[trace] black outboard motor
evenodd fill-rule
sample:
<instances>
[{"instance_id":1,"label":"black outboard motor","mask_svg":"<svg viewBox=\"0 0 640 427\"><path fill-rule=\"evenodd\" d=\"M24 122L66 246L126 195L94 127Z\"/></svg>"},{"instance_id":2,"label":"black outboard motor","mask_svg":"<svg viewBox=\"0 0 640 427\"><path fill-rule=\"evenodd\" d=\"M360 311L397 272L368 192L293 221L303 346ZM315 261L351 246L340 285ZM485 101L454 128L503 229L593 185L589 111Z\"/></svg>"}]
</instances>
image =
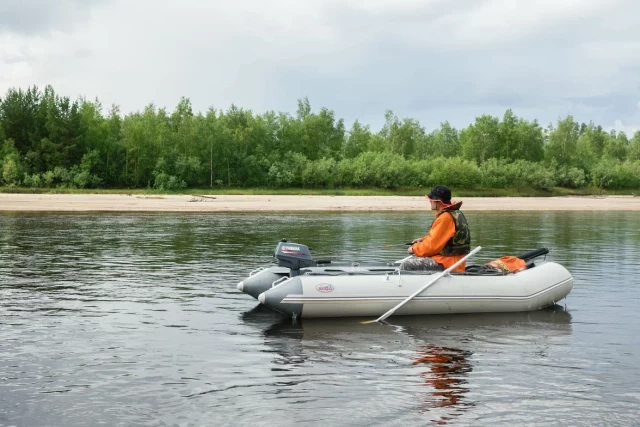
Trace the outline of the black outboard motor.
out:
<instances>
[{"instance_id":1,"label":"black outboard motor","mask_svg":"<svg viewBox=\"0 0 640 427\"><path fill-rule=\"evenodd\" d=\"M279 242L276 248L274 255L277 260L279 266L291 269L291 276L297 276L300 269L313 266L314 264L309 248L307 246L295 243L290 243L284 240Z\"/></svg>"}]
</instances>

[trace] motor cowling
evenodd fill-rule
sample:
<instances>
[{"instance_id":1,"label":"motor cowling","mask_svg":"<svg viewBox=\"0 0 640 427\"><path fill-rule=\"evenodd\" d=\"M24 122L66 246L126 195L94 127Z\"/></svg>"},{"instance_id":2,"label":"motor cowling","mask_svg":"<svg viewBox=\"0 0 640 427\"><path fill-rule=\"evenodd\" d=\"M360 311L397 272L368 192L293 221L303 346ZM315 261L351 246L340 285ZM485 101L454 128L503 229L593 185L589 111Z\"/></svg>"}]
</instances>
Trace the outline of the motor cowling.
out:
<instances>
[{"instance_id":1,"label":"motor cowling","mask_svg":"<svg viewBox=\"0 0 640 427\"><path fill-rule=\"evenodd\" d=\"M314 262L312 256L308 247L300 244L283 241L280 241L277 246L274 255L277 260L279 266L288 268L292 270L299 270L303 268L314 266Z\"/></svg>"}]
</instances>

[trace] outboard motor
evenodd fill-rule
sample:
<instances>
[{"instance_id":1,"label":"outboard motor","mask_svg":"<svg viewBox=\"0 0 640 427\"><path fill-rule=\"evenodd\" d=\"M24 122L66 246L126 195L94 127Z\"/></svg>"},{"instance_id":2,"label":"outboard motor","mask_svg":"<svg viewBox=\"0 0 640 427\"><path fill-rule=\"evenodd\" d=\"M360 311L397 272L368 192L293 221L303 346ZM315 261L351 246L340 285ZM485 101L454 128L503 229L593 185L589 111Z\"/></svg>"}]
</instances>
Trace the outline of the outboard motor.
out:
<instances>
[{"instance_id":1,"label":"outboard motor","mask_svg":"<svg viewBox=\"0 0 640 427\"><path fill-rule=\"evenodd\" d=\"M307 246L295 243L290 243L285 240L279 242L276 248L274 255L277 260L279 266L289 268L291 271L291 276L297 276L300 269L313 266L314 264L309 248Z\"/></svg>"}]
</instances>

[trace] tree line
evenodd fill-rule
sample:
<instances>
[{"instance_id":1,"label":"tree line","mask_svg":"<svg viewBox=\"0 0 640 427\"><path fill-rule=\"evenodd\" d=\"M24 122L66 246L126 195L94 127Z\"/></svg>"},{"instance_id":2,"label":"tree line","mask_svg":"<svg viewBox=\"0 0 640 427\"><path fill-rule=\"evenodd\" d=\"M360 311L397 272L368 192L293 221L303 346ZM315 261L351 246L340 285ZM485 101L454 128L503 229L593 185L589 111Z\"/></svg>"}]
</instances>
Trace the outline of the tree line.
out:
<instances>
[{"instance_id":1,"label":"tree line","mask_svg":"<svg viewBox=\"0 0 640 427\"><path fill-rule=\"evenodd\" d=\"M177 190L189 187L298 187L303 188L376 187L382 188L427 187L440 183L463 189L529 187L547 191L557 186L570 188L593 187L613 189L640 188L640 130L630 140L624 132L608 131L592 123L578 123L569 115L546 127L516 116L509 108L501 118L483 114L466 128L456 129L446 122L429 132L414 118L400 119L390 111L386 111L384 126L377 132L356 120L350 128L328 108L313 111L307 98L299 100L295 115L273 111L257 114L233 105L225 111L211 108L204 113L194 113L189 98L182 98L173 111L150 104L141 111L123 115L116 105L104 112L100 102L59 96L50 85L42 91L35 86L25 89L10 89L0 102L0 186L90 188L155 188L163 190Z\"/></svg>"}]
</instances>

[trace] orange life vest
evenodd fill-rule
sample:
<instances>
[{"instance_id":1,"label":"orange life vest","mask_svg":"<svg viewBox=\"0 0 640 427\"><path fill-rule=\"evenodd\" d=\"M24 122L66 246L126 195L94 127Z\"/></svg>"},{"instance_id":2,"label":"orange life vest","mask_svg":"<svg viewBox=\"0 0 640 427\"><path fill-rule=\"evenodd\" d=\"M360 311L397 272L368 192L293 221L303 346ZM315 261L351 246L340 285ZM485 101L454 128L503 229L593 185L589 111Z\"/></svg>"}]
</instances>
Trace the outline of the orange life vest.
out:
<instances>
[{"instance_id":1,"label":"orange life vest","mask_svg":"<svg viewBox=\"0 0 640 427\"><path fill-rule=\"evenodd\" d=\"M487 265L499 271L506 273L515 273L526 269L526 262L523 260L514 256L504 256L486 264Z\"/></svg>"}]
</instances>

